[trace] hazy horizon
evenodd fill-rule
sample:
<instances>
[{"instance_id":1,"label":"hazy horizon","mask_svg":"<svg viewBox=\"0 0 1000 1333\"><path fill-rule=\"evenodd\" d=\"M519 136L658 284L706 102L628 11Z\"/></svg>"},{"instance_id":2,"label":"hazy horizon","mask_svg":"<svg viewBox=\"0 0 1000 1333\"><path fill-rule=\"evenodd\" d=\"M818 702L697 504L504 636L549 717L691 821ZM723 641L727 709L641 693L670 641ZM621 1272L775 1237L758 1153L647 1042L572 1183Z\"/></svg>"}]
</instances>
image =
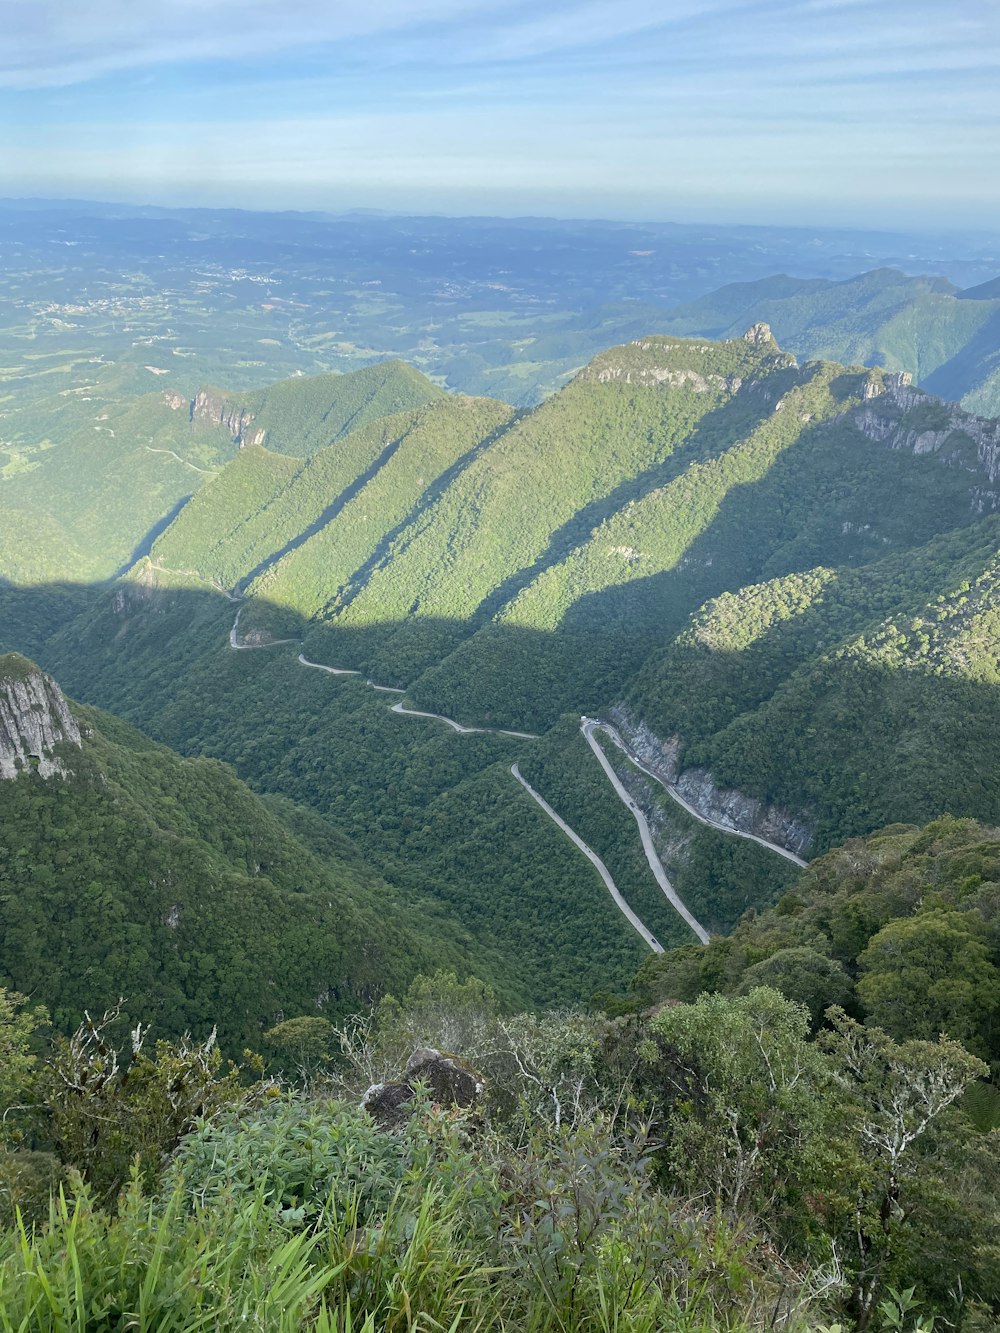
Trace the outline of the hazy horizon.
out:
<instances>
[{"instance_id":1,"label":"hazy horizon","mask_svg":"<svg viewBox=\"0 0 1000 1333\"><path fill-rule=\"evenodd\" d=\"M374 0L329 7L312 0L232 0L123 8L114 0L84 0L71 10L53 0L28 5L4 0L5 42L0 57L0 187L5 195L74 197L180 206L340 212L367 207L406 214L537 216L915 232L996 230L1000 220L1000 27L988 0L960 0L945 11L927 1L889 0L874 10L855 0L686 0L665 13L650 0L638 0L626 10L608 0L555 0L541 7L511 0L448 0Z\"/></svg>"}]
</instances>

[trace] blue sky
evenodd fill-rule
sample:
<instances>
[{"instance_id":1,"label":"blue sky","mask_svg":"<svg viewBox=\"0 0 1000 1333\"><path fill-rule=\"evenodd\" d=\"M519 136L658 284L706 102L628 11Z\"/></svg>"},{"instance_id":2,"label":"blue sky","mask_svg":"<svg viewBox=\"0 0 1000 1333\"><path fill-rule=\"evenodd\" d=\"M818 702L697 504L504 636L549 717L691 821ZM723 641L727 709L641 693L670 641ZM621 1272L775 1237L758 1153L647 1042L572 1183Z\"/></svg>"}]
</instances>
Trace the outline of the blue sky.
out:
<instances>
[{"instance_id":1,"label":"blue sky","mask_svg":"<svg viewBox=\"0 0 1000 1333\"><path fill-rule=\"evenodd\" d=\"M69 195L184 204L558 215L994 230L1000 227L1000 0L596 0L46 0L0 0L0 194Z\"/></svg>"}]
</instances>

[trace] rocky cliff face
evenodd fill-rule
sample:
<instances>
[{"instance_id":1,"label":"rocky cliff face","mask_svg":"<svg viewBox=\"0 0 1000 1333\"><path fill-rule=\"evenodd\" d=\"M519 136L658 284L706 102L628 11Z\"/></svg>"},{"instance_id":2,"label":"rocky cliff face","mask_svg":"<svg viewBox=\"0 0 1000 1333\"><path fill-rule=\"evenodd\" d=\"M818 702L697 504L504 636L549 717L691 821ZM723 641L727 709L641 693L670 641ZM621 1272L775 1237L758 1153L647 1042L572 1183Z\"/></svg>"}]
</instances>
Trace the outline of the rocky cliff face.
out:
<instances>
[{"instance_id":1,"label":"rocky cliff face","mask_svg":"<svg viewBox=\"0 0 1000 1333\"><path fill-rule=\"evenodd\" d=\"M622 706L611 711L612 720L636 756L663 780L673 786L686 801L703 816L735 830L754 834L785 847L799 855L806 855L812 839L812 829L804 816L765 803L740 791L718 787L709 770L693 768L679 771L680 737L672 737L665 741L656 736L646 724L630 715Z\"/></svg>"},{"instance_id":2,"label":"rocky cliff face","mask_svg":"<svg viewBox=\"0 0 1000 1333\"><path fill-rule=\"evenodd\" d=\"M934 454L945 465L962 467L981 474L979 479L995 483L1000 477L1000 420L978 417L955 404L945 402L913 386L910 375L873 372L864 389L865 404L853 413L854 422L866 437L889 448L909 451L917 455ZM1000 508L1000 493L980 485L970 487L971 503L977 513Z\"/></svg>"},{"instance_id":3,"label":"rocky cliff face","mask_svg":"<svg viewBox=\"0 0 1000 1333\"><path fill-rule=\"evenodd\" d=\"M56 747L65 744L81 747L80 729L59 687L34 664L15 654L0 657L0 779L13 779L20 773L34 769L44 778L67 773L65 765L54 753Z\"/></svg>"},{"instance_id":4,"label":"rocky cliff face","mask_svg":"<svg viewBox=\"0 0 1000 1333\"><path fill-rule=\"evenodd\" d=\"M263 428L252 429L254 417L244 406L209 388L200 389L190 406L191 421L202 420L224 426L238 446L262 444L266 434Z\"/></svg>"}]
</instances>

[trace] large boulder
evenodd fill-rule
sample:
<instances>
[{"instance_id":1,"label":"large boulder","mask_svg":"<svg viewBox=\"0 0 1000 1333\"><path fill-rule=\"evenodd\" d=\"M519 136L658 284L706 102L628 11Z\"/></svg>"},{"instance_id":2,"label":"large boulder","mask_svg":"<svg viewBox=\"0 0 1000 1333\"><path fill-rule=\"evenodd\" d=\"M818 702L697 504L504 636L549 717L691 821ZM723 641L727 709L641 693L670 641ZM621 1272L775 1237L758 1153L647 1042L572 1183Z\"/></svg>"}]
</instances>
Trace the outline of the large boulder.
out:
<instances>
[{"instance_id":1,"label":"large boulder","mask_svg":"<svg viewBox=\"0 0 1000 1333\"><path fill-rule=\"evenodd\" d=\"M372 1085L362 1099L362 1107L382 1128L391 1129L404 1124L412 1112L412 1104L418 1087L424 1087L437 1106L476 1109L485 1090L485 1084L477 1073L463 1061L432 1048L419 1048L409 1057L401 1080Z\"/></svg>"}]
</instances>

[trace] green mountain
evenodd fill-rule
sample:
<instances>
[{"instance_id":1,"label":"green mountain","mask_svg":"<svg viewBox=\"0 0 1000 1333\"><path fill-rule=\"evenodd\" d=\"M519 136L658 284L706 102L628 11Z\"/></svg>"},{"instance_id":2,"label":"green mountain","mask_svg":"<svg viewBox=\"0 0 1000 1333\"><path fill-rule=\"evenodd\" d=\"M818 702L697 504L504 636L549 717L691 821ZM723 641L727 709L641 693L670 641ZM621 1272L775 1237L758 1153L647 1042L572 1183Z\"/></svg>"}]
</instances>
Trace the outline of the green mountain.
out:
<instances>
[{"instance_id":1,"label":"green mountain","mask_svg":"<svg viewBox=\"0 0 1000 1333\"><path fill-rule=\"evenodd\" d=\"M243 444L266 441L271 452L311 453L390 414L417 409L444 398L444 393L412 368L399 362L384 362L350 374L301 377L238 397L204 387L191 399L174 389L134 396L134 388L98 366L93 383L16 403L5 412L0 440L0 496L5 520L0 531L0 565L6 577L25 584L61 579L90 582L111 577L148 552L156 537L206 481L211 480Z\"/></svg>"},{"instance_id":2,"label":"green mountain","mask_svg":"<svg viewBox=\"0 0 1000 1333\"><path fill-rule=\"evenodd\" d=\"M886 267L840 282L818 279L796 279L781 275L752 282L732 284L673 311L661 327L668 333L730 338L755 321L769 322L781 344L801 358L819 358L910 372L921 386L945 399L959 401L969 410L992 415L1000 414L1000 279L961 291L944 278L912 277Z\"/></svg>"},{"instance_id":3,"label":"green mountain","mask_svg":"<svg viewBox=\"0 0 1000 1333\"><path fill-rule=\"evenodd\" d=\"M78 696L116 711L180 752L225 758L257 788L305 806L355 841L393 889L452 925L493 981L534 1002L577 1000L626 977L644 948L587 862L511 776L511 763L603 861L629 903L663 945L683 943L687 929L655 888L634 822L579 732L580 714L611 716L648 776L608 754L647 816L672 881L710 930L729 930L745 909L770 903L788 887L789 862L723 830L733 827L810 854L882 825L952 813L1000 821L993 766L1000 755L994 577L1000 427L913 387L903 375L818 360L799 365L758 325L723 343L652 336L603 353L540 407L523 413L489 400L446 396L378 418L317 449L314 381L281 386L290 420L308 423L298 446L289 426L280 453L246 404L212 407L214 424L243 445L170 523L122 582L105 589L0 590L4 644L33 653ZM650 769L720 827L706 829L655 786ZM447 718L540 737L453 730ZM371 690L367 677L407 697Z\"/></svg>"},{"instance_id":4,"label":"green mountain","mask_svg":"<svg viewBox=\"0 0 1000 1333\"><path fill-rule=\"evenodd\" d=\"M995 1065L1000 1053L996 1016L1000 1000L1000 943L994 910L1000 894L1000 849L995 828L945 817L922 828L898 823L818 857L771 909L748 917L727 937L715 939L707 947L689 945L648 960L637 983L645 1004L669 998L688 1001L707 991L744 994L756 985L772 985L809 1007L816 1021L830 1004L838 1004L895 1035L934 1041L943 1030Z\"/></svg>"},{"instance_id":5,"label":"green mountain","mask_svg":"<svg viewBox=\"0 0 1000 1333\"><path fill-rule=\"evenodd\" d=\"M329 374L289 379L235 398L211 387L200 390L193 403L192 415L226 422L234 435L245 441L253 440L278 453L307 454L330 445L353 431L395 413L420 407L443 398L445 393L417 370L402 361L390 360L345 374Z\"/></svg>"},{"instance_id":6,"label":"green mountain","mask_svg":"<svg viewBox=\"0 0 1000 1333\"><path fill-rule=\"evenodd\" d=\"M257 572L269 571L254 587L311 614L330 601L341 584L368 558L388 530L423 502L442 475L511 419L513 410L493 401L443 396L427 407L388 415L304 459L275 454L256 443L244 448L233 462L198 493L153 545L151 559L157 570L184 572L229 588L250 582ZM348 538L328 551L323 547L333 531Z\"/></svg>"},{"instance_id":7,"label":"green mountain","mask_svg":"<svg viewBox=\"0 0 1000 1333\"><path fill-rule=\"evenodd\" d=\"M160 1037L217 1028L225 1049L237 1051L287 1012L341 1016L441 959L462 962L462 948L420 922L419 910L403 905L344 838L330 829L298 837L224 765L213 759L182 759L107 713L68 703L54 682L26 659L10 654L0 661L0 984L44 998L58 1027L73 1028L87 1009L98 1014L125 996L125 1019L154 1023Z\"/></svg>"}]
</instances>

